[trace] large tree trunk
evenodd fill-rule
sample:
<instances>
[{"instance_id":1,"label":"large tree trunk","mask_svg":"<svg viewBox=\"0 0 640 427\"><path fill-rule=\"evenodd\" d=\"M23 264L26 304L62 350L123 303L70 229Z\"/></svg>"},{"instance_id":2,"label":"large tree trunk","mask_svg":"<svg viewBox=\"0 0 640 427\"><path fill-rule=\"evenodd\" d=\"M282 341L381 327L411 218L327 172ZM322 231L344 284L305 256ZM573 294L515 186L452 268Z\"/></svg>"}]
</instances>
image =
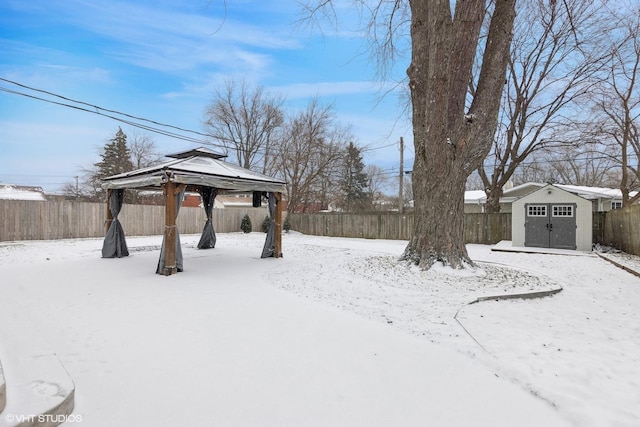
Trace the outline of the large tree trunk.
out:
<instances>
[{"instance_id":1,"label":"large tree trunk","mask_svg":"<svg viewBox=\"0 0 640 427\"><path fill-rule=\"evenodd\" d=\"M480 166L478 173L482 181L486 196L486 200L484 208L486 213L499 213L501 209L500 200L503 194L503 187L506 181L502 182L506 175L502 173L502 169L494 172L490 180L484 168Z\"/></svg>"},{"instance_id":2,"label":"large tree trunk","mask_svg":"<svg viewBox=\"0 0 640 427\"><path fill-rule=\"evenodd\" d=\"M417 172L414 162L414 215L415 223L412 237L401 258L426 269L431 267L436 261L457 268L461 268L466 264L472 264L465 247L464 238L464 218L463 213L466 176L461 170L451 166L445 166L437 161L437 156L429 156L421 161L425 161L424 171Z\"/></svg>"},{"instance_id":3,"label":"large tree trunk","mask_svg":"<svg viewBox=\"0 0 640 427\"><path fill-rule=\"evenodd\" d=\"M485 212L488 213L499 213L501 209L500 203L500 199L503 194L503 190L501 186L499 187L486 187L485 191L486 195Z\"/></svg>"},{"instance_id":4,"label":"large tree trunk","mask_svg":"<svg viewBox=\"0 0 640 427\"><path fill-rule=\"evenodd\" d=\"M455 268L461 268L472 263L467 253L464 241L464 193L466 180L470 173L478 167L490 149L497 124L497 116L505 75L515 12L514 6L515 0L496 0L476 91L467 114L465 114L467 91L477 49L480 29L485 12L485 0L468 0L456 2L456 9L452 20L450 0L411 0L412 61L408 71L412 99L415 154L413 177L415 216L414 232L402 258L428 270L437 261Z\"/></svg>"}]
</instances>

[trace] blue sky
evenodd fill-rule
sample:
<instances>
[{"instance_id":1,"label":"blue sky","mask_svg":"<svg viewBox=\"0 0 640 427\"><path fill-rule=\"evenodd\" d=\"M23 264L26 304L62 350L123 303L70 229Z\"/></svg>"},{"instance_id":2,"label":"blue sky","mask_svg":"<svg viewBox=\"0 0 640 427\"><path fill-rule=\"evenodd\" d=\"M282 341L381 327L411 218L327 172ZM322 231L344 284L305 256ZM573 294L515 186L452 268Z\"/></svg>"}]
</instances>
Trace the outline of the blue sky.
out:
<instances>
[{"instance_id":1,"label":"blue sky","mask_svg":"<svg viewBox=\"0 0 640 427\"><path fill-rule=\"evenodd\" d=\"M392 81L382 82L375 80L375 67L365 51L367 41L360 34L347 30L358 26L353 10L338 7L338 12L348 25L338 30L327 25L322 33L294 26L300 12L296 1L204 0L109 1L87 0L0 0L0 78L9 80L102 107L201 132L205 109L226 78L234 77L264 86L268 91L284 95L288 111L301 111L315 95L323 105L333 104L338 121L350 127L359 145L368 148L364 154L365 163L378 165L391 173L398 170L400 135L405 139L405 168L411 167L413 157L410 125L402 115L397 93L391 93L379 101L383 89L394 86ZM121 126L128 135L140 130L104 117L0 91L0 182L43 186L47 192L56 192L61 184L73 181L83 167L99 161L99 151ZM162 154L193 148L199 144L149 133ZM53 99L1 80L0 88ZM402 79L407 63L397 63L395 79Z\"/></svg>"}]
</instances>

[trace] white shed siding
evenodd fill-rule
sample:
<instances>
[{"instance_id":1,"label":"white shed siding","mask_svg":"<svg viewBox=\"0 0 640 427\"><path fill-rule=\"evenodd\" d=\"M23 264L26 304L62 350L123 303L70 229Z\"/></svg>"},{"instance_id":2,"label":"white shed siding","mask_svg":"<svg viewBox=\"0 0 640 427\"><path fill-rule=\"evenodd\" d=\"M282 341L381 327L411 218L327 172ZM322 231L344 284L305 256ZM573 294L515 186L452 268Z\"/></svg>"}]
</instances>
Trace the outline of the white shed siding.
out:
<instances>
[{"instance_id":1,"label":"white shed siding","mask_svg":"<svg viewBox=\"0 0 640 427\"><path fill-rule=\"evenodd\" d=\"M580 251L592 251L592 202L550 184L513 202L512 207L512 245L521 247L525 246L525 204L563 204L576 203L576 249Z\"/></svg>"}]
</instances>

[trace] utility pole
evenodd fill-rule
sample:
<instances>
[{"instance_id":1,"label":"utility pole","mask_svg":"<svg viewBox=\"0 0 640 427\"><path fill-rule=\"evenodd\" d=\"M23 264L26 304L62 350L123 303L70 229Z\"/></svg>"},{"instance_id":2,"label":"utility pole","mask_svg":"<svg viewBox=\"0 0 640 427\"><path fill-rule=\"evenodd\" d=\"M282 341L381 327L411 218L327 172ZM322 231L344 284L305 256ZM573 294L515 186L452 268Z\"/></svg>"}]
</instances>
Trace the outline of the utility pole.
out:
<instances>
[{"instance_id":1,"label":"utility pole","mask_svg":"<svg viewBox=\"0 0 640 427\"><path fill-rule=\"evenodd\" d=\"M400 155L399 178L399 214L403 214L403 178L404 172L403 168L404 158L404 148L403 137L400 137Z\"/></svg>"}]
</instances>

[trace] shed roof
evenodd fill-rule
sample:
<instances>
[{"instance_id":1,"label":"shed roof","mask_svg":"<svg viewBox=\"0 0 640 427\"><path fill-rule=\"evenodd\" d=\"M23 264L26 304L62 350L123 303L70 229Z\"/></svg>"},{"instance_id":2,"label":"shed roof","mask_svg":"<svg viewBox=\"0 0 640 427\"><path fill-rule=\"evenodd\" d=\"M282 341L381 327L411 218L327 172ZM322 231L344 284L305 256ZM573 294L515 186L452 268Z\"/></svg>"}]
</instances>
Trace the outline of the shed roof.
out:
<instances>
[{"instance_id":1,"label":"shed roof","mask_svg":"<svg viewBox=\"0 0 640 427\"><path fill-rule=\"evenodd\" d=\"M224 156L203 148L199 148L170 155L173 159L161 164L124 173L104 178L102 186L106 189L116 189L150 187L157 187L170 180L176 183L191 185L201 185L225 190L250 191L284 192L285 182L221 160Z\"/></svg>"},{"instance_id":2,"label":"shed roof","mask_svg":"<svg viewBox=\"0 0 640 427\"><path fill-rule=\"evenodd\" d=\"M555 187L563 189L571 193L578 195L583 198L591 200L596 199L609 199L622 200L622 194L620 189L597 187L580 186L564 184L553 184ZM501 198L501 203L509 203L538 190L549 184L532 182L528 182L508 189L505 189ZM482 190L465 191L465 203L486 203L486 193ZM632 197L637 192L630 192Z\"/></svg>"},{"instance_id":3,"label":"shed roof","mask_svg":"<svg viewBox=\"0 0 640 427\"><path fill-rule=\"evenodd\" d=\"M533 191L532 191L525 195L517 198L512 204L521 203L531 198L537 198L539 194L544 193L553 194L553 190L558 190L559 194L562 194L562 199L568 199L579 200L585 203L590 207L592 203L586 198L581 195L564 188L564 186L556 184L547 184Z\"/></svg>"}]
</instances>

